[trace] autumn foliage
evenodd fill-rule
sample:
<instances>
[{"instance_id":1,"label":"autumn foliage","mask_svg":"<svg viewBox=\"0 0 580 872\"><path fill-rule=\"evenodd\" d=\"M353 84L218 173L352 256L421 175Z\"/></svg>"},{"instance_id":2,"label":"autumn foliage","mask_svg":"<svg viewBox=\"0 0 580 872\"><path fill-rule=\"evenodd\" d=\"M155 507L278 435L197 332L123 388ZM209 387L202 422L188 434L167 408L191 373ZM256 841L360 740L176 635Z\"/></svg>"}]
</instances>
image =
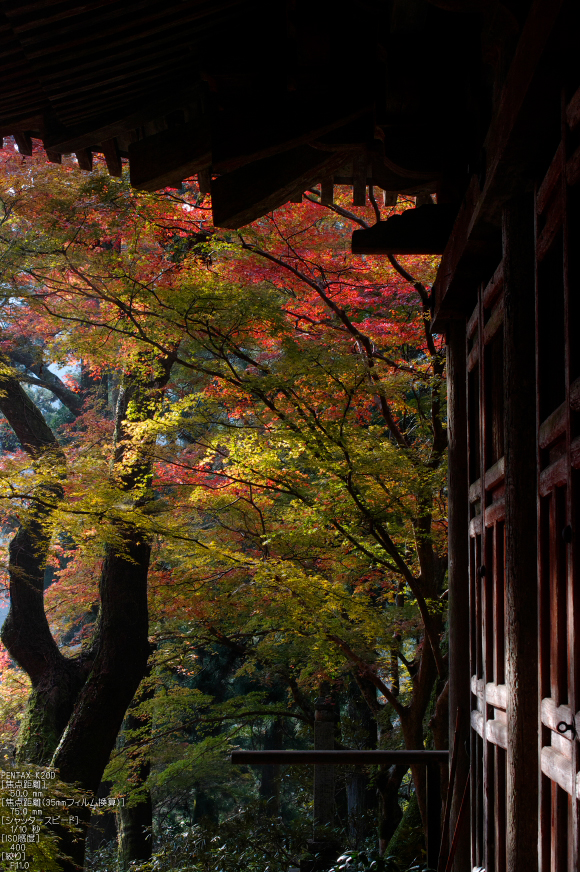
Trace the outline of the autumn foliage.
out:
<instances>
[{"instance_id":1,"label":"autumn foliage","mask_svg":"<svg viewBox=\"0 0 580 872\"><path fill-rule=\"evenodd\" d=\"M237 233L214 229L208 200L191 180L177 190L141 195L99 169L84 176L73 163L57 168L7 150L0 152L0 267L4 300L1 328L2 373L23 387L55 437L52 452L32 451L6 419L2 423L0 503L4 533L4 579L10 584L10 535L28 522L46 493L42 525L46 538L44 610L62 656L80 662L102 632L101 580L108 553L135 561L131 547L147 543L150 659L123 742L118 742L106 774L118 792L151 791L163 814L170 814L170 795L207 794L228 769L224 756L231 744L245 744L258 723L267 731L277 721L289 725L284 742L306 742L322 682L343 712L343 745L423 747L435 698L445 684L444 607L446 552L444 360L443 340L429 330L429 287L436 265L433 258L369 258L349 254L350 230L375 218L374 208L350 208L346 188L333 208L320 205L316 190ZM27 675L3 652L1 690L4 743L14 743L29 689ZM405 771L379 774L383 842L388 839L387 809ZM349 706L355 698L365 708L363 736ZM421 770L414 773L420 808L425 808ZM435 740L441 744L444 728L434 723Z\"/></svg>"}]
</instances>

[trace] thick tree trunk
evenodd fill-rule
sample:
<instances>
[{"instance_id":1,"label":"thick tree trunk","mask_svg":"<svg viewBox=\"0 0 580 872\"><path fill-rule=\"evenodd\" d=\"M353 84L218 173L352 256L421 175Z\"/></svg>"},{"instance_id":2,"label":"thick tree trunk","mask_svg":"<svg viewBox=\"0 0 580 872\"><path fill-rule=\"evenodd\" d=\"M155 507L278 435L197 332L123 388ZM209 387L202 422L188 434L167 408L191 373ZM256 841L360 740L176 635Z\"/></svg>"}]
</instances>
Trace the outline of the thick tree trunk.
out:
<instances>
[{"instance_id":1,"label":"thick tree trunk","mask_svg":"<svg viewBox=\"0 0 580 872\"><path fill-rule=\"evenodd\" d=\"M117 840L117 815L113 807L109 811L94 813L91 816L87 833L86 844L86 852L93 854L100 849ZM97 799L109 798L111 786L110 781L102 781L96 795Z\"/></svg>"},{"instance_id":2,"label":"thick tree trunk","mask_svg":"<svg viewBox=\"0 0 580 872\"><path fill-rule=\"evenodd\" d=\"M121 808L118 815L118 863L120 872L127 872L132 861L145 861L150 859L152 854L152 825L153 811L150 791L146 790L138 803L132 806ZM149 774L149 763L144 763L138 774L143 783Z\"/></svg>"},{"instance_id":3,"label":"thick tree trunk","mask_svg":"<svg viewBox=\"0 0 580 872\"><path fill-rule=\"evenodd\" d=\"M123 554L113 547L108 548L103 566L100 586L101 608L96 634L96 649L91 672L78 697L74 712L63 734L53 760L64 781L77 781L87 790L96 791L122 723L127 709L146 671L149 653L147 599L147 580L150 552L150 546L141 532L124 524L120 531L125 547Z\"/></svg>"},{"instance_id":4,"label":"thick tree trunk","mask_svg":"<svg viewBox=\"0 0 580 872\"><path fill-rule=\"evenodd\" d=\"M144 754L139 746L143 740L146 746L152 735L151 713L146 709L136 709L135 706L140 706L153 699L155 689L150 685L146 685L137 693L133 706L126 716L119 744L123 749L129 760L130 772L129 777L133 790L138 791L137 802L133 796L129 796L129 804L121 807L118 814L118 860L120 872L127 872L132 861L142 862L151 858L153 843L153 812L151 795L146 783L150 773L150 760L147 750ZM139 741L133 744L131 731L138 731ZM146 676L150 678L150 668Z\"/></svg>"},{"instance_id":5,"label":"thick tree trunk","mask_svg":"<svg viewBox=\"0 0 580 872\"><path fill-rule=\"evenodd\" d=\"M51 761L64 781L77 783L86 790L96 792L128 707L146 671L150 648L148 639L147 581L151 546L142 531L127 522L119 522L117 532L122 546L107 545L100 581L100 609L91 650L93 658L91 671L78 696L74 710ZM72 859L62 863L62 872L73 872L82 866L84 854L84 839L73 840L65 833L62 840L64 850ZM144 465L139 457L137 461L141 479ZM130 481L125 468L125 481Z\"/></svg>"},{"instance_id":6,"label":"thick tree trunk","mask_svg":"<svg viewBox=\"0 0 580 872\"><path fill-rule=\"evenodd\" d=\"M8 353L11 361L25 367L36 379L31 379L32 383L51 391L70 412L76 417L81 413L84 402L84 395L68 388L65 383L44 364L42 349L32 344L23 343L19 346L13 347Z\"/></svg>"},{"instance_id":7,"label":"thick tree trunk","mask_svg":"<svg viewBox=\"0 0 580 872\"><path fill-rule=\"evenodd\" d=\"M88 666L79 661L68 661L63 658L63 662L59 662L48 669L32 690L27 701L25 713L18 735L16 756L19 761L46 765L50 764L64 730L73 711L80 690L86 680Z\"/></svg>"},{"instance_id":8,"label":"thick tree trunk","mask_svg":"<svg viewBox=\"0 0 580 872\"><path fill-rule=\"evenodd\" d=\"M68 659L62 655L51 634L44 608L44 584L46 563L51 536L51 520L54 509L63 496L59 476L64 467L64 458L56 439L39 411L15 377L5 371L0 377L0 409L16 434L22 447L31 457L40 481L32 491L28 510L9 545L10 610L2 629L2 640L11 656L28 674L33 684L18 739L17 758L22 761L45 764L50 762L74 706L75 700L88 672L88 664L82 658ZM8 370L6 362L0 359L0 365Z\"/></svg>"},{"instance_id":9,"label":"thick tree trunk","mask_svg":"<svg viewBox=\"0 0 580 872\"><path fill-rule=\"evenodd\" d=\"M19 743L20 758L44 764L51 758L62 779L96 793L127 709L146 670L148 654L147 578L151 551L147 536L131 522L117 521L117 542L107 545L100 583L100 608L92 645L80 658L68 659L61 654L48 626L44 606L44 571L50 542L52 514L63 494L57 475L64 469L64 457L55 437L39 411L9 371L0 373L0 408L40 474L44 472L30 498L28 511L10 545L10 582L11 608L1 636L11 656L27 671L33 686ZM114 472L118 468L117 485L128 494L137 488L140 502L147 498L149 467L146 445L140 444L138 450L126 453L128 435L123 429L129 403L132 399L138 415L142 407L144 420L151 412L151 388L158 394L168 380L170 368L167 364L160 378L145 387L131 384L118 404ZM72 858L61 863L66 872L83 867L84 835L74 840L69 833L60 831L63 850ZM78 810L84 826L88 825L89 811Z\"/></svg>"}]
</instances>

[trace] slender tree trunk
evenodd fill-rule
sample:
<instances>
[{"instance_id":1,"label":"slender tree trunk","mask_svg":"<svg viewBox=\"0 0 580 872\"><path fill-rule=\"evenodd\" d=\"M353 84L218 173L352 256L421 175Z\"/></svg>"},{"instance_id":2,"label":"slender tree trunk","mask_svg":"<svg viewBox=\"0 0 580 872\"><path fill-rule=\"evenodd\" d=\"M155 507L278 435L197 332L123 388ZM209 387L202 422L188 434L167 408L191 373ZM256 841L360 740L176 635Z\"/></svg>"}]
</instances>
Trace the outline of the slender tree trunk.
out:
<instances>
[{"instance_id":1,"label":"slender tree trunk","mask_svg":"<svg viewBox=\"0 0 580 872\"><path fill-rule=\"evenodd\" d=\"M402 781L408 769L408 766L401 765L391 767L381 766L377 784L379 796L379 825L378 829L379 851L381 857L385 853L389 843L403 815L399 803L399 793Z\"/></svg>"},{"instance_id":2,"label":"slender tree trunk","mask_svg":"<svg viewBox=\"0 0 580 872\"><path fill-rule=\"evenodd\" d=\"M424 748L424 730L423 723L437 678L437 671L431 648L424 639L417 671L413 679L413 691L411 700L401 716L401 726L405 745L407 749ZM425 832L427 832L426 788L426 769L424 765L415 764L411 767L418 803ZM434 622L439 635L440 630L439 621Z\"/></svg>"}]
</instances>

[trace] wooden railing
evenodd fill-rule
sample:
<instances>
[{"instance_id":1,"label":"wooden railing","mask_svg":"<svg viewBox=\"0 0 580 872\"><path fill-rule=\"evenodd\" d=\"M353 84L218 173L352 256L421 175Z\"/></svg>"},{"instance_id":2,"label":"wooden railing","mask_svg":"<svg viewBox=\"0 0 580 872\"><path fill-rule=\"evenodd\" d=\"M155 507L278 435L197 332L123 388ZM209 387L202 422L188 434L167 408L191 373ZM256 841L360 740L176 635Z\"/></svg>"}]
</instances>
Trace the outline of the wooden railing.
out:
<instances>
[{"instance_id":1,"label":"wooden railing","mask_svg":"<svg viewBox=\"0 0 580 872\"><path fill-rule=\"evenodd\" d=\"M308 751L276 750L266 751L234 751L231 756L231 762L235 764L261 765L268 764L295 765L311 764L316 766L321 765L375 765L379 764L400 765L421 764L427 766L427 863L430 869L437 870L441 845L441 810L440 765L448 762L449 752L445 750L318 750Z\"/></svg>"}]
</instances>

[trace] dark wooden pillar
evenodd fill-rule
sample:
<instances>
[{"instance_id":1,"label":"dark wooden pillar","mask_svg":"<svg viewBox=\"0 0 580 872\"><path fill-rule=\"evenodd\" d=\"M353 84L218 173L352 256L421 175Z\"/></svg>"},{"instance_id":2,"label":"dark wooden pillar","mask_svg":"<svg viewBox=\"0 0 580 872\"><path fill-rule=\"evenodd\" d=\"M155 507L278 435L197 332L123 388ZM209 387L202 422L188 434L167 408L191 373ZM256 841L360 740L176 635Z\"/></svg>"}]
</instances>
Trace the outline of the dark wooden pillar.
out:
<instances>
[{"instance_id":1,"label":"dark wooden pillar","mask_svg":"<svg viewBox=\"0 0 580 872\"><path fill-rule=\"evenodd\" d=\"M508 742L507 755L507 872L538 872L538 653L537 588L536 376L535 353L535 283L534 196L526 193L504 207L503 224L505 333L504 377L505 419L506 604L506 665Z\"/></svg>"},{"instance_id":2,"label":"dark wooden pillar","mask_svg":"<svg viewBox=\"0 0 580 872\"><path fill-rule=\"evenodd\" d=\"M469 766L470 693L469 622L469 544L468 535L469 513L468 490L467 423L466 385L466 325L464 319L450 322L447 331L448 448L449 471L448 476L448 587L449 655L449 733L451 750L457 719L457 711L461 710L458 735L457 766L451 801L449 833L451 840L455 831ZM453 868L459 872L468 869L470 864L469 823L464 819L457 847Z\"/></svg>"},{"instance_id":3,"label":"dark wooden pillar","mask_svg":"<svg viewBox=\"0 0 580 872\"><path fill-rule=\"evenodd\" d=\"M338 847L327 830L334 824L335 784L335 766L326 764L314 764L313 823L313 838L307 842L309 854L316 856L314 861L303 859L300 866L301 872L322 872L332 866L338 855ZM326 682L321 687L321 696L315 700L314 751L334 751L334 736L336 720L336 710L332 698L325 694Z\"/></svg>"},{"instance_id":4,"label":"dark wooden pillar","mask_svg":"<svg viewBox=\"0 0 580 872\"><path fill-rule=\"evenodd\" d=\"M314 791L313 804L314 836L316 840L319 827L333 826L334 820L334 799L335 781L334 766L326 765L314 765ZM315 707L314 738L314 750L334 750L335 706L330 698L321 697L316 700Z\"/></svg>"}]
</instances>

